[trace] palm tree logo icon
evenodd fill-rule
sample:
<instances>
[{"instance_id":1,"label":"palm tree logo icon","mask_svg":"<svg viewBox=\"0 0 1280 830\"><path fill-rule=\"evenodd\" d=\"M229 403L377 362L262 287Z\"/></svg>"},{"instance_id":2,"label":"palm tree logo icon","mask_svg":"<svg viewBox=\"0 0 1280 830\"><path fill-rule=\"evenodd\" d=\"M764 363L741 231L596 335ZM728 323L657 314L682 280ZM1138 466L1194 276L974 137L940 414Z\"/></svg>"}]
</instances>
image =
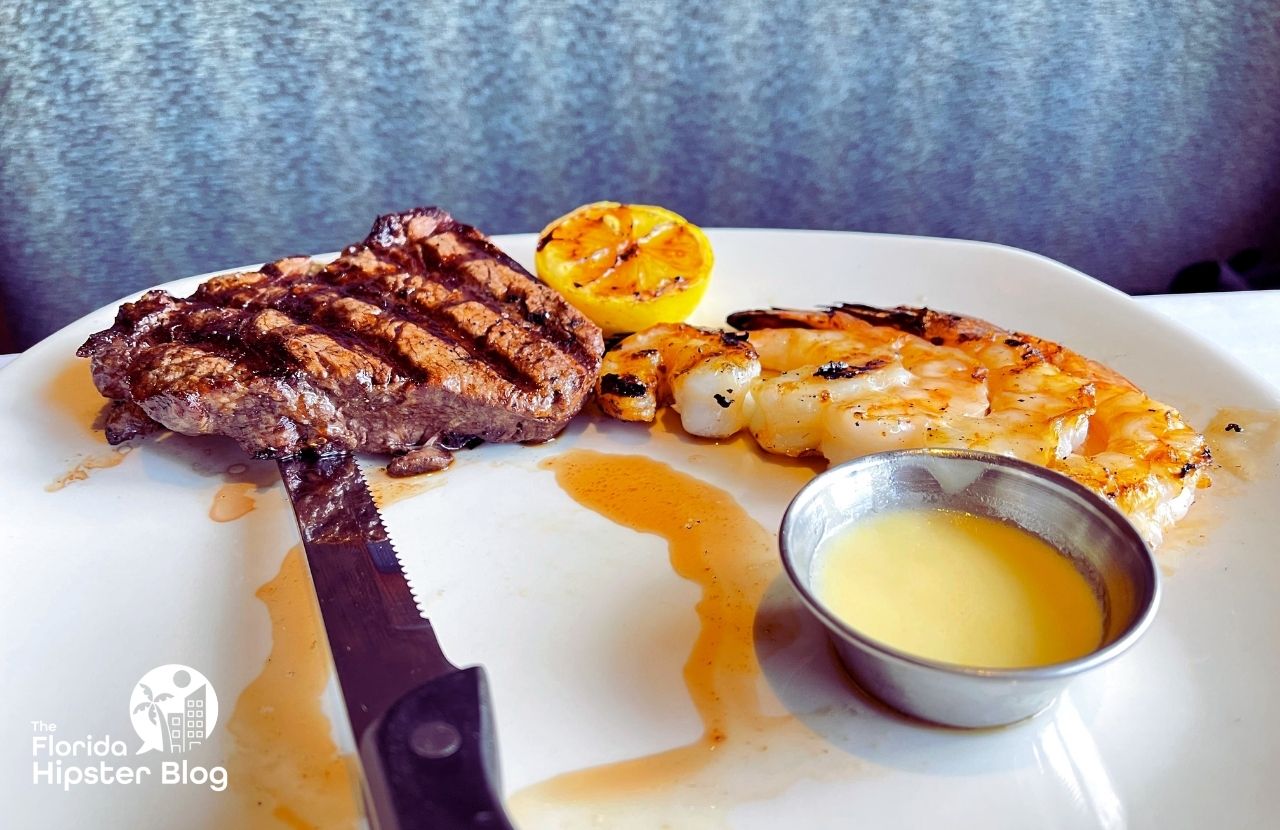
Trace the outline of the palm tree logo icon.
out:
<instances>
[{"instance_id":1,"label":"palm tree logo icon","mask_svg":"<svg viewBox=\"0 0 1280 830\"><path fill-rule=\"evenodd\" d=\"M155 750L170 754L182 754L206 742L216 723L218 712L217 697L212 685L200 671L181 664L167 664L148 671L136 684L130 699L130 719L143 743L137 754Z\"/></svg>"},{"instance_id":2,"label":"palm tree logo icon","mask_svg":"<svg viewBox=\"0 0 1280 830\"><path fill-rule=\"evenodd\" d=\"M133 710L134 714L145 712L152 724L158 725L163 715L160 704L173 698L172 694L164 692L154 698L150 687L142 683L137 684L145 695L146 700L137 704Z\"/></svg>"}]
</instances>

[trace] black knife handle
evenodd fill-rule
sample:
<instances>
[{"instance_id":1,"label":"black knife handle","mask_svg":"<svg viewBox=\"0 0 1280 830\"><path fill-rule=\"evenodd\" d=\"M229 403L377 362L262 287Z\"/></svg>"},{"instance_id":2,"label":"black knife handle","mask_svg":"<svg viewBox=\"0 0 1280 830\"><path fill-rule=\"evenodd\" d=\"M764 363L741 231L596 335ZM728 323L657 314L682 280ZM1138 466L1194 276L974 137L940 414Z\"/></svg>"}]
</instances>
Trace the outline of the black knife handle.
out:
<instances>
[{"instance_id":1,"label":"black knife handle","mask_svg":"<svg viewBox=\"0 0 1280 830\"><path fill-rule=\"evenodd\" d=\"M416 688L399 698L365 735L360 750L371 802L371 823L379 830L452 830L456 828L487 828L513 830L501 802L495 738L486 679L482 667L476 666L441 676Z\"/></svg>"}]
</instances>

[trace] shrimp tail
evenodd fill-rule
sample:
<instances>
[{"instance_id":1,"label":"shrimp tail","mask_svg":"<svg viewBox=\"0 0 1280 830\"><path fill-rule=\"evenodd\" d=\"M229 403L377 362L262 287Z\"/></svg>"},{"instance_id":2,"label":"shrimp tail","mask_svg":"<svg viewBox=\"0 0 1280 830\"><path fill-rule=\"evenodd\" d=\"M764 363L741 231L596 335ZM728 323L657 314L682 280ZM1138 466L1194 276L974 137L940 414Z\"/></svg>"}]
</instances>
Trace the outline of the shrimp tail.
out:
<instances>
[{"instance_id":1,"label":"shrimp tail","mask_svg":"<svg viewBox=\"0 0 1280 830\"><path fill-rule=\"evenodd\" d=\"M1003 340L1009 345L1032 349L1035 356L1070 374L1096 382L1133 389L1138 388L1121 374L1100 363L1055 343L1026 333L1009 331L980 318L937 311L924 307L901 306L885 308L853 303L844 303L817 310L770 309L737 312L728 317L729 325L742 330L752 331L768 328L801 328L825 330L850 330L858 327L854 320L877 327L889 328L923 338L936 345L961 346L979 341Z\"/></svg>"},{"instance_id":2,"label":"shrimp tail","mask_svg":"<svg viewBox=\"0 0 1280 830\"><path fill-rule=\"evenodd\" d=\"M732 314L727 318L729 325L747 331L769 328L801 328L823 330L851 330L861 328L863 324L895 330L931 340L937 345L965 342L1004 333L1004 330L977 318L939 312L923 307L897 306L890 309L861 304L843 303L820 310L772 309L743 311Z\"/></svg>"},{"instance_id":3,"label":"shrimp tail","mask_svg":"<svg viewBox=\"0 0 1280 830\"><path fill-rule=\"evenodd\" d=\"M727 323L732 327L742 331L752 331L766 329L801 328L810 329L830 329L829 315L821 311L785 309L749 310L732 313L727 318Z\"/></svg>"}]
</instances>

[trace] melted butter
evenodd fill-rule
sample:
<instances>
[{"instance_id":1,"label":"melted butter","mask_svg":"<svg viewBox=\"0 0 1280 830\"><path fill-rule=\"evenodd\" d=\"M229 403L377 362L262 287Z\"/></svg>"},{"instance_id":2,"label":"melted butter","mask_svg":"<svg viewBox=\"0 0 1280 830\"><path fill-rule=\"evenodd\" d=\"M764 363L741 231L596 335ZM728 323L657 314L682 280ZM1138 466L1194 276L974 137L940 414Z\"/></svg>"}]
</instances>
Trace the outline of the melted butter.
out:
<instances>
[{"instance_id":1,"label":"melted butter","mask_svg":"<svg viewBox=\"0 0 1280 830\"><path fill-rule=\"evenodd\" d=\"M568 773L522 790L509 799L510 808L519 820L549 826L717 827L723 824L726 811L737 803L773 797L803 777L820 778L843 775L858 766L856 760L833 753L832 748L792 716L766 713L779 707L763 680L753 637L756 614L767 586L781 574L773 535L754 520L727 493L651 459L574 450L542 462L542 466L555 472L558 484L579 503L628 528L661 536L668 541L670 561L676 573L701 587L696 611L701 627L682 672L688 693L704 727L701 736L692 743L648 756Z\"/></svg>"},{"instance_id":2,"label":"melted butter","mask_svg":"<svg viewBox=\"0 0 1280 830\"><path fill-rule=\"evenodd\" d=\"M861 632L901 651L948 663L991 668L1010 668L1048 665L1081 657L1099 648L1103 634L1103 611L1088 581L1070 560L1031 533L989 518L946 510L904 510L881 514L854 524L823 544L814 560L814 592L836 615Z\"/></svg>"},{"instance_id":3,"label":"melted butter","mask_svg":"<svg viewBox=\"0 0 1280 830\"><path fill-rule=\"evenodd\" d=\"M46 492L56 492L75 482L87 480L93 470L112 468L120 464L133 449L132 445L125 444L115 448L107 453L87 457L82 459L69 470L61 476L45 486Z\"/></svg>"},{"instance_id":4,"label":"melted butter","mask_svg":"<svg viewBox=\"0 0 1280 830\"><path fill-rule=\"evenodd\" d=\"M222 485L215 494L214 499L209 511L209 517L213 520L219 522L227 522L236 520L246 515L254 509L256 504L253 493L259 489L256 484L244 482L233 482Z\"/></svg>"},{"instance_id":5,"label":"melted butter","mask_svg":"<svg viewBox=\"0 0 1280 830\"><path fill-rule=\"evenodd\" d=\"M296 547L287 554L276 577L256 591L270 613L273 640L271 652L259 676L240 694L227 726L235 744L227 766L231 787L240 797L246 815L235 826L250 828L287 828L323 830L356 827L359 819L359 776L354 759L340 753L331 736L330 724L320 704L331 671L302 550Z\"/></svg>"}]
</instances>

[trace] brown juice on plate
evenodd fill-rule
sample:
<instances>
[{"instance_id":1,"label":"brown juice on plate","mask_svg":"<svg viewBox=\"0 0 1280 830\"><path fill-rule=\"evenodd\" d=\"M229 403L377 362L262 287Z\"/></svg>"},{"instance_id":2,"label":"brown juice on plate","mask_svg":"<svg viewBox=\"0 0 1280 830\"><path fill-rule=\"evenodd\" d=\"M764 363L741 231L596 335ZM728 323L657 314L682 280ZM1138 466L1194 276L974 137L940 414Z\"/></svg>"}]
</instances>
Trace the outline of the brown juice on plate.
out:
<instances>
[{"instance_id":1,"label":"brown juice on plate","mask_svg":"<svg viewBox=\"0 0 1280 830\"><path fill-rule=\"evenodd\" d=\"M259 489L254 483L240 482L224 483L215 494L214 499L209 511L209 517L213 520L219 522L227 522L236 520L246 515L254 509L256 503L252 493Z\"/></svg>"},{"instance_id":2,"label":"brown juice on plate","mask_svg":"<svg viewBox=\"0 0 1280 830\"><path fill-rule=\"evenodd\" d=\"M271 619L272 649L261 672L240 695L226 727L235 741L227 767L231 789L238 794L245 813L235 826L251 828L304 828L321 830L357 827L359 816L359 775L354 758L340 753L331 736L331 725L322 708L322 696L330 676L330 662L311 584L301 548L296 546L286 555L278 575L256 592L266 605Z\"/></svg>"},{"instance_id":3,"label":"brown juice on plate","mask_svg":"<svg viewBox=\"0 0 1280 830\"><path fill-rule=\"evenodd\" d=\"M720 826L726 809L739 802L773 797L802 777L823 777L841 769L829 746L789 714L767 714L766 707L777 709L764 683L753 636L756 613L766 589L781 572L773 535L747 514L728 493L647 457L572 450L542 463L555 473L558 484L579 503L626 527L666 538L673 569L702 589L696 610L701 628L683 669L690 698L703 723L703 733L693 742L652 755L565 774L520 791L509 800L516 818L550 826L616 826L630 821L638 826Z\"/></svg>"},{"instance_id":4,"label":"brown juice on plate","mask_svg":"<svg viewBox=\"0 0 1280 830\"><path fill-rule=\"evenodd\" d=\"M72 356L56 373L51 375L43 391L44 403L55 413L70 417L99 442L106 444L104 433L95 427L95 422L107 402L93 384L90 361Z\"/></svg>"},{"instance_id":5,"label":"brown juice on plate","mask_svg":"<svg viewBox=\"0 0 1280 830\"><path fill-rule=\"evenodd\" d=\"M75 482L87 480L92 471L114 467L120 464L133 449L132 445L123 445L108 452L84 458L61 476L44 487L47 492L56 492Z\"/></svg>"},{"instance_id":6,"label":"brown juice on plate","mask_svg":"<svg viewBox=\"0 0 1280 830\"><path fill-rule=\"evenodd\" d=\"M445 483L447 470L404 478L391 477L387 474L384 465L365 473L370 492L380 510L384 510L392 505L439 487Z\"/></svg>"}]
</instances>

